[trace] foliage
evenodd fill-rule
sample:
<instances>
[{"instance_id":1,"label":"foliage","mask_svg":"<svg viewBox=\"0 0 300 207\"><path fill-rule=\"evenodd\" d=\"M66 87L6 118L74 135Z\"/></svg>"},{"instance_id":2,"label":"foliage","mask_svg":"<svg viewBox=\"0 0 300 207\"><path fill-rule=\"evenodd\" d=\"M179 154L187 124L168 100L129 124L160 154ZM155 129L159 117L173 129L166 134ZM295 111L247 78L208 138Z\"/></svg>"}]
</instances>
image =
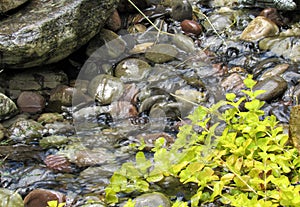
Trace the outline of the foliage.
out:
<instances>
[{"instance_id":1,"label":"foliage","mask_svg":"<svg viewBox=\"0 0 300 207\"><path fill-rule=\"evenodd\" d=\"M146 192L151 191L151 186L169 175L181 180L182 185L197 184L197 191L189 198L192 206L198 206L204 203L219 201L232 206L260 206L264 207L287 206L300 206L300 196L294 196L300 193L299 176L300 159L296 149L288 145L288 136L278 124L274 116L265 116L261 108L265 103L255 98L264 91L252 90L256 83L250 76L244 80L244 84L249 89L241 91L246 95L238 99L234 93L226 94L226 101L221 101L209 108L200 106L188 117L192 123L181 127L175 142L168 150L165 146L165 141L162 137L155 142L154 155L152 160L146 159L144 152L137 152L136 157L136 162L125 163L112 177L106 189L106 202L111 203L119 202L118 193ZM188 206L187 202L177 201L172 206Z\"/></svg>"},{"instance_id":2,"label":"foliage","mask_svg":"<svg viewBox=\"0 0 300 207\"><path fill-rule=\"evenodd\" d=\"M54 201L48 201L47 204L48 206L46 207L64 207L66 203L60 203L56 200L52 200Z\"/></svg>"}]
</instances>

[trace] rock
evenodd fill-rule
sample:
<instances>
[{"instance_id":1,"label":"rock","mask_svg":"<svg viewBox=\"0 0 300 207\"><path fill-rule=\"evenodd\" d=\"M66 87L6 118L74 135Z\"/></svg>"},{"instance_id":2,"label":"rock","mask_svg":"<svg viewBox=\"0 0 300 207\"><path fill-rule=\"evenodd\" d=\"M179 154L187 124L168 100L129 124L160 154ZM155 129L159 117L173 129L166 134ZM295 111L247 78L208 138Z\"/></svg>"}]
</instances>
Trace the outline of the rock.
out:
<instances>
[{"instance_id":1,"label":"rock","mask_svg":"<svg viewBox=\"0 0 300 207\"><path fill-rule=\"evenodd\" d=\"M214 30L220 32L227 30L229 29L234 22L232 21L235 19L235 15L238 15L233 13L235 12L231 11L225 12L220 12L214 13L209 16L209 21L205 19L205 20L202 24L204 28L208 31L212 31L213 32Z\"/></svg>"},{"instance_id":2,"label":"rock","mask_svg":"<svg viewBox=\"0 0 300 207\"><path fill-rule=\"evenodd\" d=\"M225 91L236 92L240 91L240 90L244 87L243 78L240 74L236 73L232 73L227 77L222 80L221 87L225 89Z\"/></svg>"},{"instance_id":3,"label":"rock","mask_svg":"<svg viewBox=\"0 0 300 207\"><path fill-rule=\"evenodd\" d=\"M182 21L187 19L190 20L192 19L192 15L193 11L191 4L186 0L176 0L172 1L172 7L171 16L174 20L178 21Z\"/></svg>"},{"instance_id":4,"label":"rock","mask_svg":"<svg viewBox=\"0 0 300 207\"><path fill-rule=\"evenodd\" d=\"M100 104L104 105L109 104L119 99L123 93L124 89L124 86L122 82L117 78L109 75L101 74L92 79L88 87L88 92L90 96L95 98Z\"/></svg>"},{"instance_id":5,"label":"rock","mask_svg":"<svg viewBox=\"0 0 300 207\"><path fill-rule=\"evenodd\" d=\"M61 112L62 110L62 106L72 106L72 101L73 93L75 89L71 87L64 85L59 85L51 91L49 101L47 108L47 110L51 111L52 112Z\"/></svg>"},{"instance_id":6,"label":"rock","mask_svg":"<svg viewBox=\"0 0 300 207\"><path fill-rule=\"evenodd\" d=\"M260 80L262 80L269 77L274 76L279 76L283 74L289 67L290 65L286 63L281 63L283 64L279 64L275 66L275 67L268 70L263 73L259 79Z\"/></svg>"},{"instance_id":7,"label":"rock","mask_svg":"<svg viewBox=\"0 0 300 207\"><path fill-rule=\"evenodd\" d=\"M90 149L76 149L64 150L64 151L60 153L68 158L70 162L75 164L79 167L84 167L98 165L103 164L109 162L113 162L115 159L115 155L111 152L106 149L102 148L96 148L92 150ZM77 146L81 148L83 147L81 146Z\"/></svg>"},{"instance_id":8,"label":"rock","mask_svg":"<svg viewBox=\"0 0 300 207\"><path fill-rule=\"evenodd\" d=\"M287 22L287 20L282 17L275 8L268 8L264 9L264 10L260 12L259 16L263 16L269 19L279 26L282 26L286 24Z\"/></svg>"},{"instance_id":9,"label":"rock","mask_svg":"<svg viewBox=\"0 0 300 207\"><path fill-rule=\"evenodd\" d=\"M115 32L119 30L121 27L121 19L117 10L116 9L113 13L108 19L106 23L106 27L111 30Z\"/></svg>"},{"instance_id":10,"label":"rock","mask_svg":"<svg viewBox=\"0 0 300 207\"><path fill-rule=\"evenodd\" d=\"M141 81L146 76L147 72L151 67L148 63L142 60L135 58L130 58L122 61L116 66L114 73L115 76L119 78L124 82Z\"/></svg>"},{"instance_id":11,"label":"rock","mask_svg":"<svg viewBox=\"0 0 300 207\"><path fill-rule=\"evenodd\" d=\"M136 12L138 11L132 6L134 5L130 4L127 0L120 0L120 2L118 6L118 10L123 13L129 13L127 12L131 13ZM132 1L138 8L142 10L147 7L148 3L147 5L147 0L132 0Z\"/></svg>"},{"instance_id":12,"label":"rock","mask_svg":"<svg viewBox=\"0 0 300 207\"><path fill-rule=\"evenodd\" d=\"M133 200L137 203L135 203L135 207L146 207L144 206L151 207L159 207L157 206L166 207L170 207L170 201L166 196L161 193L153 192L155 193L147 193L137 197Z\"/></svg>"},{"instance_id":13,"label":"rock","mask_svg":"<svg viewBox=\"0 0 300 207\"><path fill-rule=\"evenodd\" d=\"M24 207L23 200L21 196L21 195L16 192L14 192L10 190L4 188L0 188L0 206L3 207Z\"/></svg>"},{"instance_id":14,"label":"rock","mask_svg":"<svg viewBox=\"0 0 300 207\"><path fill-rule=\"evenodd\" d=\"M49 201L53 201L55 200L59 202L57 203L62 203L66 201L66 196L63 194L59 192L51 190L43 189L36 189L32 191L24 198L24 207L44 207L48 206L47 202Z\"/></svg>"},{"instance_id":15,"label":"rock","mask_svg":"<svg viewBox=\"0 0 300 207\"><path fill-rule=\"evenodd\" d=\"M71 164L67 159L67 158L61 155L48 155L44 161L44 162L48 168L56 172L62 172L69 173L73 170L71 168Z\"/></svg>"},{"instance_id":16,"label":"rock","mask_svg":"<svg viewBox=\"0 0 300 207\"><path fill-rule=\"evenodd\" d=\"M164 63L172 60L176 58L176 56L178 53L177 49L173 46L169 44L158 44L156 45L155 45L146 51L145 56L148 60L152 61L155 63Z\"/></svg>"},{"instance_id":17,"label":"rock","mask_svg":"<svg viewBox=\"0 0 300 207\"><path fill-rule=\"evenodd\" d=\"M262 50L268 50L275 54L277 55L275 56L281 56L285 58L285 59L289 59L294 62L299 62L300 60L300 41L299 37L289 37L281 36L279 37L272 37L266 38L260 41L259 44L259 48Z\"/></svg>"},{"instance_id":18,"label":"rock","mask_svg":"<svg viewBox=\"0 0 300 207\"><path fill-rule=\"evenodd\" d=\"M0 14L3 13L4 13L13 9L15 9L25 3L29 1L30 0L0 0Z\"/></svg>"},{"instance_id":19,"label":"rock","mask_svg":"<svg viewBox=\"0 0 300 207\"><path fill-rule=\"evenodd\" d=\"M287 88L287 82L282 78L277 76L273 76L271 77L270 77L258 82L254 87L253 90L265 90L265 93L261 94L258 97L257 95L257 99L264 101L270 101L277 98L278 97L284 93L284 92Z\"/></svg>"},{"instance_id":20,"label":"rock","mask_svg":"<svg viewBox=\"0 0 300 207\"><path fill-rule=\"evenodd\" d=\"M22 91L47 91L52 89L61 84L65 84L68 82L68 78L66 74L62 71L55 70L52 68L37 68L35 69L31 69L21 72L15 73L15 75L8 80L8 92L11 98L18 98L18 97Z\"/></svg>"},{"instance_id":21,"label":"rock","mask_svg":"<svg viewBox=\"0 0 300 207\"><path fill-rule=\"evenodd\" d=\"M37 113L43 111L43 110L45 107L46 102L44 97L37 93L35 92L25 91L21 93L17 100L17 104L20 109L20 111L24 112L33 113Z\"/></svg>"},{"instance_id":22,"label":"rock","mask_svg":"<svg viewBox=\"0 0 300 207\"><path fill-rule=\"evenodd\" d=\"M138 115L138 113L136 107L129 102L125 101L116 101L118 102L113 102L111 105L110 113L114 121L115 120L123 120L130 117L134 117Z\"/></svg>"},{"instance_id":23,"label":"rock","mask_svg":"<svg viewBox=\"0 0 300 207\"><path fill-rule=\"evenodd\" d=\"M20 119L14 123L9 129L8 127L8 132L9 138L16 142L21 143L30 143L39 140L42 136L43 131L44 127L39 123L33 120L29 119Z\"/></svg>"},{"instance_id":24,"label":"rock","mask_svg":"<svg viewBox=\"0 0 300 207\"><path fill-rule=\"evenodd\" d=\"M289 127L289 136L291 140L290 140L293 145L297 148L298 152L300 152L300 126L299 122L300 116L300 105L296 105L294 106L293 106L290 114Z\"/></svg>"},{"instance_id":25,"label":"rock","mask_svg":"<svg viewBox=\"0 0 300 207\"><path fill-rule=\"evenodd\" d=\"M184 32L184 33L189 34L195 35L197 36L201 34L203 30L201 25L196 22L192 20L185 20L181 22L181 27Z\"/></svg>"},{"instance_id":26,"label":"rock","mask_svg":"<svg viewBox=\"0 0 300 207\"><path fill-rule=\"evenodd\" d=\"M188 53L191 53L195 51L196 50L194 42L193 42L192 38L189 37L185 35L181 34L175 34L174 39L173 37L173 42L176 46L178 48Z\"/></svg>"},{"instance_id":27,"label":"rock","mask_svg":"<svg viewBox=\"0 0 300 207\"><path fill-rule=\"evenodd\" d=\"M240 36L240 39L246 41L255 42L260 40L266 37L269 37L274 36L279 34L279 29L277 25L273 22L267 18L263 16L257 16L256 18L252 20L249 24L244 30Z\"/></svg>"},{"instance_id":28,"label":"rock","mask_svg":"<svg viewBox=\"0 0 300 207\"><path fill-rule=\"evenodd\" d=\"M14 102L5 95L1 93L0 94L0 121L10 118L16 114L18 109Z\"/></svg>"},{"instance_id":29,"label":"rock","mask_svg":"<svg viewBox=\"0 0 300 207\"><path fill-rule=\"evenodd\" d=\"M88 42L93 36L99 32L100 28L104 25L106 20L111 14L117 4L117 0L104 0L100 1L94 0L76 0L72 1L64 0L59 1L51 0L47 1L39 0L35 0L29 2L23 9L3 19L0 23L1 32L0 37L0 50L2 53L2 63L7 65L10 68L27 68L45 64L53 63L63 59L80 47Z\"/></svg>"},{"instance_id":30,"label":"rock","mask_svg":"<svg viewBox=\"0 0 300 207\"><path fill-rule=\"evenodd\" d=\"M63 145L68 143L70 139L69 138L65 136L54 135L52 136L43 137L43 138L39 140L39 145L44 148L48 148L53 147L59 148Z\"/></svg>"},{"instance_id":31,"label":"rock","mask_svg":"<svg viewBox=\"0 0 300 207\"><path fill-rule=\"evenodd\" d=\"M299 4L299 1L297 0L286 0L282 1L272 0L264 0L260 1L246 0L239 0L237 1L241 4L248 5L252 7L254 6L257 7L266 8L271 7L276 8L280 10L293 10L297 9L297 3L294 3L298 1Z\"/></svg>"},{"instance_id":32,"label":"rock","mask_svg":"<svg viewBox=\"0 0 300 207\"><path fill-rule=\"evenodd\" d=\"M44 113L40 115L37 121L42 124L54 123L55 122L60 122L64 121L64 118L62 114L56 113Z\"/></svg>"}]
</instances>

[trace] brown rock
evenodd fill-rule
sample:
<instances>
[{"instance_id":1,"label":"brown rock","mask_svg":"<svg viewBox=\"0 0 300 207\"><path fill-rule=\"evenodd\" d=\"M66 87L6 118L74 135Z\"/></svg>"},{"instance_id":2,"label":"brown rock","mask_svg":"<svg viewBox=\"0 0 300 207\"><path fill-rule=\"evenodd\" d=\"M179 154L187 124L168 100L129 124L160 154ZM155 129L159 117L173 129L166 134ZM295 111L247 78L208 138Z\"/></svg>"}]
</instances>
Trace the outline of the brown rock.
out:
<instances>
[{"instance_id":1,"label":"brown rock","mask_svg":"<svg viewBox=\"0 0 300 207\"><path fill-rule=\"evenodd\" d=\"M51 190L43 189L36 189L32 191L25 197L24 202L24 207L44 207L48 206L47 202L50 201L56 200L59 202L57 203L62 203L66 201L66 199L65 195L59 192Z\"/></svg>"},{"instance_id":2,"label":"brown rock","mask_svg":"<svg viewBox=\"0 0 300 207\"><path fill-rule=\"evenodd\" d=\"M196 22L192 20L185 20L181 22L181 27L183 31L187 34L199 35L201 34L203 30L201 25Z\"/></svg>"},{"instance_id":3,"label":"brown rock","mask_svg":"<svg viewBox=\"0 0 300 207\"><path fill-rule=\"evenodd\" d=\"M24 91L19 96L17 100L17 104L21 111L26 112L32 113L41 112L45 107L45 98L36 92Z\"/></svg>"},{"instance_id":4,"label":"brown rock","mask_svg":"<svg viewBox=\"0 0 300 207\"><path fill-rule=\"evenodd\" d=\"M115 32L119 30L121 27L121 20L119 14L117 10L116 9L113 13L108 19L106 23L106 27L111 30Z\"/></svg>"},{"instance_id":5,"label":"brown rock","mask_svg":"<svg viewBox=\"0 0 300 207\"><path fill-rule=\"evenodd\" d=\"M286 19L278 13L278 11L274 8L268 8L264 9L264 10L260 12L259 16L263 16L267 18L272 21L279 26L282 26L288 23L287 22L288 20Z\"/></svg>"},{"instance_id":6,"label":"brown rock","mask_svg":"<svg viewBox=\"0 0 300 207\"><path fill-rule=\"evenodd\" d=\"M59 85L51 91L48 108L49 108L50 111L55 112L60 112L62 106L71 106L72 104L72 100L74 88L64 85Z\"/></svg>"},{"instance_id":7,"label":"brown rock","mask_svg":"<svg viewBox=\"0 0 300 207\"><path fill-rule=\"evenodd\" d=\"M68 173L72 171L70 162L67 159L67 158L61 155L48 155L44 161L44 162L48 168L54 170L52 171L61 172L66 172Z\"/></svg>"}]
</instances>

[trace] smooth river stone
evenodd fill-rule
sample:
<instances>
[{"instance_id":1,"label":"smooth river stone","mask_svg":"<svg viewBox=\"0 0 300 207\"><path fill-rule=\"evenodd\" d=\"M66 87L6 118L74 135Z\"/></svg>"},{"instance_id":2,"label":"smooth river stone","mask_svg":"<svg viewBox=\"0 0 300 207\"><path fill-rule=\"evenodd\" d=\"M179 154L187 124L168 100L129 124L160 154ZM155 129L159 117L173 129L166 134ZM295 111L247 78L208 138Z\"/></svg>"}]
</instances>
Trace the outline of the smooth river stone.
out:
<instances>
[{"instance_id":1,"label":"smooth river stone","mask_svg":"<svg viewBox=\"0 0 300 207\"><path fill-rule=\"evenodd\" d=\"M0 0L0 13L3 13L16 8L28 1L29 0Z\"/></svg>"},{"instance_id":2,"label":"smooth river stone","mask_svg":"<svg viewBox=\"0 0 300 207\"><path fill-rule=\"evenodd\" d=\"M75 0L71 1L67 0L50 0L46 1L40 0L32 0L23 9L1 20L0 25L1 30L0 37L0 42L1 62L9 68L26 68L56 62L66 57L90 40L93 36L97 34L105 23L106 19L111 15L118 1L116 0Z\"/></svg>"},{"instance_id":3,"label":"smooth river stone","mask_svg":"<svg viewBox=\"0 0 300 207\"><path fill-rule=\"evenodd\" d=\"M270 77L258 82L254 87L253 90L265 90L265 93L261 94L258 97L257 95L257 99L264 101L270 101L277 98L278 97L284 93L285 90L286 92L287 86L287 82L282 78L278 76L274 76Z\"/></svg>"},{"instance_id":4,"label":"smooth river stone","mask_svg":"<svg viewBox=\"0 0 300 207\"><path fill-rule=\"evenodd\" d=\"M241 35L240 38L242 40L253 42L255 42L260 40L266 37L269 37L277 35L279 33L279 29L277 25L273 22L267 18L263 16L257 16L256 18L252 20L249 24L244 30Z\"/></svg>"}]
</instances>

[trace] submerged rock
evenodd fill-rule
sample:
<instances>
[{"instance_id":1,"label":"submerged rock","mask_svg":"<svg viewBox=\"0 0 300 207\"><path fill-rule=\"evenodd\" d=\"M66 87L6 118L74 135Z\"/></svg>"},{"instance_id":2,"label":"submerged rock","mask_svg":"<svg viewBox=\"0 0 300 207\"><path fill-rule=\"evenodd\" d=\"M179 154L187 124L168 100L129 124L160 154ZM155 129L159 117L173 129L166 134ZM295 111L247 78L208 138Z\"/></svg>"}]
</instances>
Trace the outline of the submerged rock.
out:
<instances>
[{"instance_id":1,"label":"submerged rock","mask_svg":"<svg viewBox=\"0 0 300 207\"><path fill-rule=\"evenodd\" d=\"M146 206L151 207L155 207L159 206L166 207L171 207L169 199L164 195L161 193L148 193L137 197L135 200L136 204L134 205L137 207L142 207Z\"/></svg>"},{"instance_id":2,"label":"submerged rock","mask_svg":"<svg viewBox=\"0 0 300 207\"><path fill-rule=\"evenodd\" d=\"M0 206L6 207L7 206L19 207L23 207L23 201L21 195L16 192L14 192L4 188L1 188L0 191Z\"/></svg>"},{"instance_id":3,"label":"submerged rock","mask_svg":"<svg viewBox=\"0 0 300 207\"><path fill-rule=\"evenodd\" d=\"M89 41L94 35L98 33L100 29L104 24L106 20L113 11L118 0L76 0L72 1L64 0L59 1L51 0L48 1L36 0L30 2L20 11L3 19L0 23L1 32L0 37L0 49L2 56L1 62L11 68L26 68L56 62L64 58Z\"/></svg>"}]
</instances>

